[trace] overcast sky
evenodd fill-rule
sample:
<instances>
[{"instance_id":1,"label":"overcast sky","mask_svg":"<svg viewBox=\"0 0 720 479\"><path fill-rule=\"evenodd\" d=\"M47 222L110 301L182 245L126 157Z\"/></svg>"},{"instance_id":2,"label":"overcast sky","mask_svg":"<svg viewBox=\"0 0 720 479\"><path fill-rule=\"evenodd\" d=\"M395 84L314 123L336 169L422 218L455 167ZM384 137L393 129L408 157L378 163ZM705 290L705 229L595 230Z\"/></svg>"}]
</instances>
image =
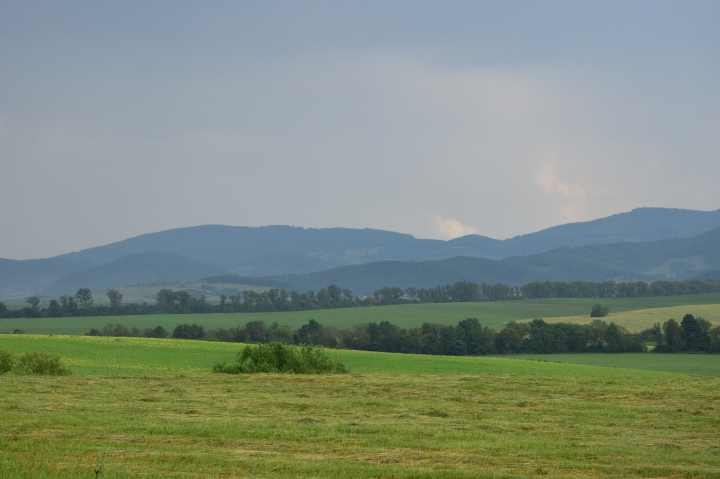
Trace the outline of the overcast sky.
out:
<instances>
[{"instance_id":1,"label":"overcast sky","mask_svg":"<svg viewBox=\"0 0 720 479\"><path fill-rule=\"evenodd\" d=\"M129 1L46 2L0 0L0 257L21 259L52 256L163 229L204 224L377 228L410 233L418 237L450 238L474 232L500 239L567 222L589 220L647 205L712 210L720 206L720 1L598 1L297 1L163 2Z\"/></svg>"}]
</instances>

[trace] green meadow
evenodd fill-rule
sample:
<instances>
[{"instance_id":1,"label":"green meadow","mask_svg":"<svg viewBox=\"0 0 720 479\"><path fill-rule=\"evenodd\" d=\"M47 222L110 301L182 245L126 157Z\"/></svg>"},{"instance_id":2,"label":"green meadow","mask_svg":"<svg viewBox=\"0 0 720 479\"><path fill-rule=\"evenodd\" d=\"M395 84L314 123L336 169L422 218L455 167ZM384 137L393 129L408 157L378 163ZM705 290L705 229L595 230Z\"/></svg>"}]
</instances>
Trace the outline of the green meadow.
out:
<instances>
[{"instance_id":1,"label":"green meadow","mask_svg":"<svg viewBox=\"0 0 720 479\"><path fill-rule=\"evenodd\" d=\"M74 374L60 377L0 375L0 478L125 478L134 477L243 478L382 478L671 477L711 478L720 476L720 448L716 439L720 420L720 378L708 376L508 358L458 358L343 351L329 351L350 366L351 374L311 376L289 375L223 375L209 372L214 361L230 361L241 345L198 341L22 335L1 335L0 348L17 352L34 350L60 354ZM685 355L685 363L707 361L709 355ZM636 354L661 359L673 355Z\"/></svg>"},{"instance_id":2,"label":"green meadow","mask_svg":"<svg viewBox=\"0 0 720 479\"><path fill-rule=\"evenodd\" d=\"M499 330L509 321L530 320L534 318L562 318L567 321L578 322L589 321L590 308L598 302L610 308L612 314L605 319L625 325L632 330L644 329L656 322L663 322L671 317L682 318L683 311L702 316L720 323L720 293L647 298L613 298L600 300L579 298L526 300L470 303L433 303L292 312L260 313L226 313L183 315L148 315L140 316L10 319L0 319L0 332L10 332L16 329L35 334L60 334L77 335L86 333L92 328L100 329L108 323L120 323L128 327L148 328L160 325L170 331L177 325L183 323L198 323L206 329L235 327L256 320L263 320L270 324L274 322L296 328L314 319L327 326L346 327L362 323L388 321L401 327L414 327L426 322L445 324L453 324L470 317L478 318L482 325ZM651 309L658 310L656 315L634 312ZM657 308L679 308L665 313ZM698 314L693 307L700 305L705 307Z\"/></svg>"},{"instance_id":3,"label":"green meadow","mask_svg":"<svg viewBox=\"0 0 720 479\"><path fill-rule=\"evenodd\" d=\"M720 355L694 354L653 354L649 353L613 354L520 355L497 357L438 356L395 354L345 350L330 350L332 355L346 364L352 373L394 375L410 374L449 375L501 374L524 375L540 374L548 377L570 375L589 377L623 377L630 373L626 368L634 369L632 374L644 377L657 377L657 371L698 374L720 377ZM18 354L27 351L41 351L61 356L65 364L76 374L86 376L170 376L207 374L216 362L231 362L243 345L232 343L145 338L128 338L30 335L0 335L0 348Z\"/></svg>"},{"instance_id":4,"label":"green meadow","mask_svg":"<svg viewBox=\"0 0 720 479\"><path fill-rule=\"evenodd\" d=\"M671 477L720 478L720 446L716 440L720 422L720 354L578 354L459 357L392 354L344 350L327 351L351 370L346 375L225 375L210 372L216 362L232 362L242 344L145 338L88 337L80 334L112 322L141 327L161 325L170 330L179 323L195 322L208 329L233 326L257 319L298 327L313 318L327 325L343 327L363 322L387 320L404 327L430 322L450 324L475 316L484 324L500 330L507 321L543 317L550 321L586 322L594 300L569 299L480 303L428 304L285 313L176 315L0 320L0 332L17 329L44 334L1 334L0 349L20 354L34 350L58 355L73 374L59 377L22 376L11 373L0 376L0 478L388 478ZM636 330L689 312L719 323L720 295L687 296L604 300L613 312L606 319Z\"/></svg>"}]
</instances>

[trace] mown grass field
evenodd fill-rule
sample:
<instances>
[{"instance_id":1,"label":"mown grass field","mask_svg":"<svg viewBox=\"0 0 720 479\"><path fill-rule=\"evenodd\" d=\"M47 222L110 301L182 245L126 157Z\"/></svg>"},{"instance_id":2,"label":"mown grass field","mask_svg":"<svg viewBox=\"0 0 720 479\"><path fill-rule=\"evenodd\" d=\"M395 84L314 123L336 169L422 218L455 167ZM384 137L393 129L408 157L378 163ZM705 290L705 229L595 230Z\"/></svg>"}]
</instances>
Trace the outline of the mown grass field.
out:
<instances>
[{"instance_id":1,"label":"mown grass field","mask_svg":"<svg viewBox=\"0 0 720 479\"><path fill-rule=\"evenodd\" d=\"M504 356L504 358L536 360L570 364L599 366L610 368L626 368L653 371L661 371L697 375L702 375L720 377L720 354L673 354L631 353L610 354L602 353L592 353L590 354L524 354Z\"/></svg>"},{"instance_id":2,"label":"mown grass field","mask_svg":"<svg viewBox=\"0 0 720 479\"><path fill-rule=\"evenodd\" d=\"M274 322L296 328L314 319L327 326L346 327L362 323L388 321L402 327L415 327L427 322L453 324L470 317L478 318L482 324L500 331L506 322L543 318L561 318L575 322L590 321L589 314L591 306L599 302L611 308L611 315L607 319L627 326L630 330L643 329L650 326L655 322L669 319L664 312L649 317L646 313L629 313L634 311L655 308L679 307L669 315L678 312L676 320L687 312L701 315L720 324L720 294L704 294L650 298L574 299L549 299L469 303L422 304L292 312L265 313L170 315L153 315L137 316L19 319L0 319L0 331L10 332L17 328L33 334L84 334L92 328L100 329L108 323L120 323L128 327L146 328L161 325L170 331L180 323L198 323L207 329L235 327L256 320L263 320L270 324ZM708 305L705 309L696 309L695 305ZM617 315L623 312L628 312L627 316Z\"/></svg>"},{"instance_id":3,"label":"mown grass field","mask_svg":"<svg viewBox=\"0 0 720 479\"><path fill-rule=\"evenodd\" d=\"M2 335L0 348L16 351L39 350L59 353L75 374L65 377L0 376L0 478L243 477L272 478L311 477L320 478L633 477L720 477L720 445L716 438L720 423L720 379L671 373L500 358L456 358L333 351L350 365L351 374L335 376L258 375L232 376L209 373L211 363L230 359L240 346L232 344L170 340ZM700 361L711 356L694 355Z\"/></svg>"}]
</instances>

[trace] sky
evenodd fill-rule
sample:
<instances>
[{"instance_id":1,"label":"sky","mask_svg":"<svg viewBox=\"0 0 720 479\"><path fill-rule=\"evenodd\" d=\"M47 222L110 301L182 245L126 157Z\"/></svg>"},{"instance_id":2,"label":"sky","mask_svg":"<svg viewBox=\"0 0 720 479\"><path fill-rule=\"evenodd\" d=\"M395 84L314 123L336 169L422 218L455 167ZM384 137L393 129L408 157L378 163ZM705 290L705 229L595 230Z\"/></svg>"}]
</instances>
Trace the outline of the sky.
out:
<instances>
[{"instance_id":1,"label":"sky","mask_svg":"<svg viewBox=\"0 0 720 479\"><path fill-rule=\"evenodd\" d=\"M0 0L0 257L16 259L48 257L166 229L206 224L255 226L281 224L309 227L379 228L442 240L477 233L502 239L564 223L589 220L646 206L716 210L720 203L720 1L386 1L65 1Z\"/></svg>"}]
</instances>

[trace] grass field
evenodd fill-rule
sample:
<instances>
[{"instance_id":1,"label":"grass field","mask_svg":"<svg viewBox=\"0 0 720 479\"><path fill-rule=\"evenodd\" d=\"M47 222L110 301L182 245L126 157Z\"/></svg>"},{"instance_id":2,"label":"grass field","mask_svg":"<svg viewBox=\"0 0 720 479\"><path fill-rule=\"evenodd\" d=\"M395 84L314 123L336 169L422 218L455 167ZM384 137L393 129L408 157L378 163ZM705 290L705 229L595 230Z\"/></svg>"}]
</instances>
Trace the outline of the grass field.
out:
<instances>
[{"instance_id":1,"label":"grass field","mask_svg":"<svg viewBox=\"0 0 720 479\"><path fill-rule=\"evenodd\" d=\"M214 360L230 360L240 346L231 344L168 340L0 335L0 349L49 351L61 354L75 374L65 377L0 376L0 478L246 477L279 478L303 477L332 478L617 477L719 477L720 449L716 438L720 422L720 379L682 374L501 358L458 358L331 351L349 364L352 374L336 376L299 376L277 375L231 376L207 372ZM705 361L712 356L694 355L695 360Z\"/></svg>"},{"instance_id":2,"label":"grass field","mask_svg":"<svg viewBox=\"0 0 720 479\"><path fill-rule=\"evenodd\" d=\"M524 354L504 356L504 358L537 360L570 364L589 365L616 368L627 368L654 371L660 371L720 377L720 354L673 354L631 353L610 354L602 353L591 353L589 354L546 354L542 355Z\"/></svg>"},{"instance_id":3,"label":"grass field","mask_svg":"<svg viewBox=\"0 0 720 479\"><path fill-rule=\"evenodd\" d=\"M694 373L720 377L720 355L666 355L645 353L612 355L608 354L556 355L489 357L456 357L392 354L332 349L331 354L346 363L352 373L393 375L401 374L462 375L485 374L507 374L520 375L539 374L550 377L570 374L586 377L623 377L630 373L620 368L633 368L632 374L648 377L657 377L656 370L678 373ZM142 376L203 374L209 372L215 363L233 360L242 345L230 343L141 338L115 338L74 336L0 335L0 348L19 354L26 351L43 351L60 355L71 370L80 375L105 376ZM586 358L587 363L575 365L559 364L551 361L573 362L573 357ZM534 360L518 360L512 358L528 358ZM596 366L614 366L609 368Z\"/></svg>"},{"instance_id":4,"label":"grass field","mask_svg":"<svg viewBox=\"0 0 720 479\"><path fill-rule=\"evenodd\" d=\"M346 327L361 323L387 321L402 327L418 326L425 322L456 324L461 320L470 317L478 318L483 325L499 330L509 321L539 318L572 318L576 322L589 320L589 313L592 305L600 302L612 310L608 319L624 325L626 320L629 329L635 330L634 324L641 324L641 330L655 322L667 320L662 313L655 316L629 314L624 317L618 313L657 308L678 307L676 320L687 312L698 314L694 305L709 305L701 315L710 320L717 317L720 324L720 294L704 294L650 298L615 298L603 300L591 299L549 299L472 303L456 303L424 304L276 313L172 315L21 319L0 319L0 332L21 329L28 333L43 334L84 334L92 328L100 329L109 322L144 328L160 325L171 331L176 325L187 322L201 324L207 329L233 327L255 320L263 320L269 323L276 322L296 328L313 318L326 326Z\"/></svg>"}]
</instances>

